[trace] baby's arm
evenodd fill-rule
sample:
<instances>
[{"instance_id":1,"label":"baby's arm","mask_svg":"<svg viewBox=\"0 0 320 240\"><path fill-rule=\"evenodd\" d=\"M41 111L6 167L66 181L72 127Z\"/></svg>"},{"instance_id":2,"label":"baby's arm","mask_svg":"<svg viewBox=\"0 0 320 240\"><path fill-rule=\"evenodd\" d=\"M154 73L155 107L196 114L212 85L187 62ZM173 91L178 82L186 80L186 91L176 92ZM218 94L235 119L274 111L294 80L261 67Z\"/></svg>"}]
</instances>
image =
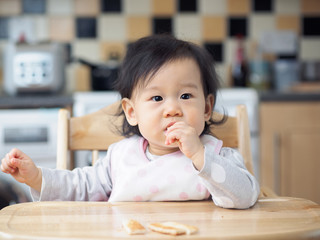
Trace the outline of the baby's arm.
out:
<instances>
[{"instance_id":1,"label":"baby's arm","mask_svg":"<svg viewBox=\"0 0 320 240\"><path fill-rule=\"evenodd\" d=\"M41 168L42 176L42 186L41 191L31 191L31 196L34 201L101 201L107 201L111 193L112 185L110 170L110 156L112 152L112 146L110 146L106 157L98 160L94 165L81 168L76 168L71 171L69 170L63 170L47 168Z\"/></svg>"},{"instance_id":2,"label":"baby's arm","mask_svg":"<svg viewBox=\"0 0 320 240\"><path fill-rule=\"evenodd\" d=\"M205 163L203 169L199 172L199 176L203 178L203 182L210 193L216 205L226 208L238 208L243 209L248 208L255 204L260 192L259 184L256 179L246 168L242 157L237 150L230 148L222 148L218 154L209 146L206 143L205 158Z\"/></svg>"},{"instance_id":3,"label":"baby's arm","mask_svg":"<svg viewBox=\"0 0 320 240\"><path fill-rule=\"evenodd\" d=\"M252 176L246 168L242 157L236 150L229 148L223 148L220 152L221 145L220 147L213 142L207 140L206 149L200 139L196 134L196 131L183 122L178 122L168 128L167 135L166 144L178 144L179 148L187 157L191 159L195 168L199 171L199 176L203 178L204 182L212 197L214 202L219 206L227 208L248 208L254 204L259 194L259 185L254 176Z\"/></svg>"},{"instance_id":4,"label":"baby's arm","mask_svg":"<svg viewBox=\"0 0 320 240\"><path fill-rule=\"evenodd\" d=\"M18 149L13 149L2 159L1 166L1 170L5 173L10 174L19 182L24 183L28 185L32 188L38 191L42 190L41 189L42 181L42 173L40 169L36 167L36 166L30 157Z\"/></svg>"}]
</instances>

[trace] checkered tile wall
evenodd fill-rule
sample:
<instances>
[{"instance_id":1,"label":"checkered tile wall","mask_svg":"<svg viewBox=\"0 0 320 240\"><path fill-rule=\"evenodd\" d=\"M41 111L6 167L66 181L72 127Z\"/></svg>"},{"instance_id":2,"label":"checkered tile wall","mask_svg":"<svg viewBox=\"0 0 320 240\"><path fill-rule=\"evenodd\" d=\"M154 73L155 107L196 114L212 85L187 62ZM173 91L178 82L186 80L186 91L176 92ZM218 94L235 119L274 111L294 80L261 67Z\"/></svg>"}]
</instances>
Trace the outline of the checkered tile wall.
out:
<instances>
[{"instance_id":1,"label":"checkered tile wall","mask_svg":"<svg viewBox=\"0 0 320 240\"><path fill-rule=\"evenodd\" d=\"M309 60L320 59L320 0L314 0L0 0L0 46L4 47L9 35L8 23L10 18L21 16L31 19L35 24L35 34L39 40L50 40L63 42L69 44L73 56L85 58L92 61L103 61L107 59L111 51L116 50L122 57L125 52L126 47L129 43L141 37L156 33L168 32L182 39L189 40L204 46L211 52L217 64L217 68L222 80L225 80L227 73L226 69L232 60L236 34L244 35L248 54L252 42L257 41L264 31L281 30L290 30L297 34L299 41L299 47L295 57L302 60Z\"/></svg>"}]
</instances>

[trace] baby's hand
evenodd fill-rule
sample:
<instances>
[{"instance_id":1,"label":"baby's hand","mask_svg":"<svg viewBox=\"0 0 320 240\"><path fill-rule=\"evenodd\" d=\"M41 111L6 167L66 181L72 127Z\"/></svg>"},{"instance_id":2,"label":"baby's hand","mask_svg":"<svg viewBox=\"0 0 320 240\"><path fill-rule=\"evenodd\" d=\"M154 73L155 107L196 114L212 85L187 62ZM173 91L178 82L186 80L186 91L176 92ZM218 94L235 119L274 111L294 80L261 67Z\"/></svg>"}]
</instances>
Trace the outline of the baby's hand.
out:
<instances>
[{"instance_id":1,"label":"baby's hand","mask_svg":"<svg viewBox=\"0 0 320 240\"><path fill-rule=\"evenodd\" d=\"M165 143L166 145L170 145L176 143L178 144L179 148L184 154L186 157L190 158L197 169L201 169L203 165L204 159L204 147L195 129L184 122L177 122L170 126L167 130L166 135L166 139Z\"/></svg>"},{"instance_id":2,"label":"baby's hand","mask_svg":"<svg viewBox=\"0 0 320 240\"><path fill-rule=\"evenodd\" d=\"M24 153L18 149L13 149L2 159L1 164L1 169L4 173L11 174L18 182L25 183L31 187L39 191L41 190L42 178L42 174L40 169L38 169L29 156L28 156Z\"/></svg>"}]
</instances>

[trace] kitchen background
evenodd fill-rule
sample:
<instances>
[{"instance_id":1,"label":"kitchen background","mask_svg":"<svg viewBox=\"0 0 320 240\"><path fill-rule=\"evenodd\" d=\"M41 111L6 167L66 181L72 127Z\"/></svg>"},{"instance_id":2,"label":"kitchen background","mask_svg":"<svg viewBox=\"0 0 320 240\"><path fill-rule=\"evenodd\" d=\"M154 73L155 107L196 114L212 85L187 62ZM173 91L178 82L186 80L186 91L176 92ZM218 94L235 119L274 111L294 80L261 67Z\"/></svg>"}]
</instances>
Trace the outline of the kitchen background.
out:
<instances>
[{"instance_id":1,"label":"kitchen background","mask_svg":"<svg viewBox=\"0 0 320 240\"><path fill-rule=\"evenodd\" d=\"M218 96L218 107L224 106L232 114L237 104L246 104L249 115L255 173L262 184L271 188L280 195L304 197L320 203L320 178L317 171L320 167L319 155L320 125L320 0L315 0L0 0L0 157L13 147L23 148L39 165L54 167L55 163L57 111L62 107L70 108L76 117L85 114L118 100L119 96L114 91L102 91L108 87L97 84L108 73L107 78L113 78L129 44L142 36L166 32L201 45L208 49L215 61L217 71L224 87ZM29 200L21 190L21 186L0 173L0 209L2 199L11 199L11 203ZM239 43L244 43L243 55L247 63L247 88L236 88L231 74L235 61L240 58ZM44 49L52 58L55 66L38 63L47 58L41 55L37 60L27 57ZM83 152L75 156L80 166L88 163L88 154ZM29 78L21 71L31 66L41 73L39 78L32 76L32 71L26 73L31 74ZM43 83L48 85L43 89L34 87ZM19 59L21 53L31 54Z\"/></svg>"},{"instance_id":2,"label":"kitchen background","mask_svg":"<svg viewBox=\"0 0 320 240\"><path fill-rule=\"evenodd\" d=\"M73 57L82 58L92 62L105 62L111 57L121 59L129 43L141 37L155 33L168 32L178 37L204 45L214 56L219 74L224 86L231 86L229 67L234 58L236 39L236 35L244 36L246 55L249 60L257 56L257 44L263 46L259 48L267 61L274 61L281 55L288 55L292 58L302 61L320 61L320 1L316 0L90 0L0 0L0 51L4 51L7 42L11 40L24 40L28 42L49 41L62 42L68 44L70 53ZM67 91L90 90L90 69L84 65L74 64L67 64ZM293 35L285 36L277 42L273 41L275 34L279 31L290 31ZM295 47L288 52L282 53L275 50L279 46L285 47L291 44ZM9 27L11 20L17 18L15 31ZM266 41L270 46L263 49Z\"/></svg>"}]
</instances>

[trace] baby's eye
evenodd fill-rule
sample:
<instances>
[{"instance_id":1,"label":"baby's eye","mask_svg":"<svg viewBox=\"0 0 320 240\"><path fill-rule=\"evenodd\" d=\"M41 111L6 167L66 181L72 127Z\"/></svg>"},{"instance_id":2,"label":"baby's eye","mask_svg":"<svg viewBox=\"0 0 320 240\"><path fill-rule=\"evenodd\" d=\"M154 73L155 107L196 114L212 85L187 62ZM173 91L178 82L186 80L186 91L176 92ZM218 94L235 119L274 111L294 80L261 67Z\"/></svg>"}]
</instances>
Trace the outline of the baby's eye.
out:
<instances>
[{"instance_id":1,"label":"baby's eye","mask_svg":"<svg viewBox=\"0 0 320 240\"><path fill-rule=\"evenodd\" d=\"M162 101L164 99L160 96L155 96L151 98L153 99L152 100L156 102Z\"/></svg>"},{"instance_id":2,"label":"baby's eye","mask_svg":"<svg viewBox=\"0 0 320 240\"><path fill-rule=\"evenodd\" d=\"M190 99L191 98L191 94L187 93L181 95L181 99L185 99L183 100Z\"/></svg>"}]
</instances>

